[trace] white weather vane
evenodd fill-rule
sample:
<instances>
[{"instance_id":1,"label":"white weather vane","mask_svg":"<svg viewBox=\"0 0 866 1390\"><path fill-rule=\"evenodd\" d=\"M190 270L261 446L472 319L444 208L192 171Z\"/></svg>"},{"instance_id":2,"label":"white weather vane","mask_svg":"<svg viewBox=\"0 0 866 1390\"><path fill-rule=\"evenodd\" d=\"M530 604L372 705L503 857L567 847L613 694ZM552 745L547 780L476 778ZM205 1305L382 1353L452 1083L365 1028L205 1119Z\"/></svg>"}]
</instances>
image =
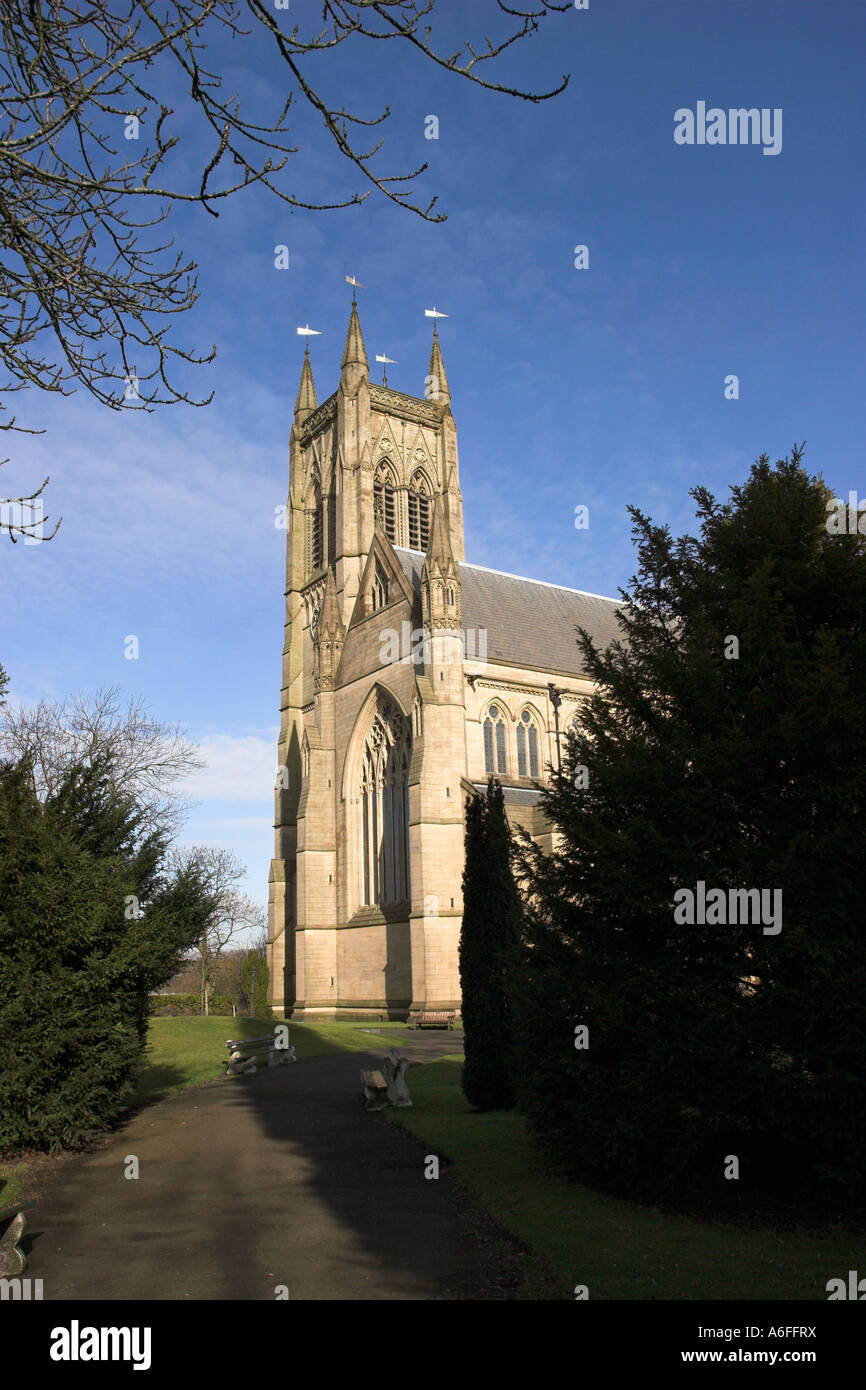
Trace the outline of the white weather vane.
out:
<instances>
[{"instance_id":1,"label":"white weather vane","mask_svg":"<svg viewBox=\"0 0 866 1390\"><path fill-rule=\"evenodd\" d=\"M391 358L384 354L376 354L375 361L383 364L383 385L387 387L386 364L395 364L396 360Z\"/></svg>"}]
</instances>

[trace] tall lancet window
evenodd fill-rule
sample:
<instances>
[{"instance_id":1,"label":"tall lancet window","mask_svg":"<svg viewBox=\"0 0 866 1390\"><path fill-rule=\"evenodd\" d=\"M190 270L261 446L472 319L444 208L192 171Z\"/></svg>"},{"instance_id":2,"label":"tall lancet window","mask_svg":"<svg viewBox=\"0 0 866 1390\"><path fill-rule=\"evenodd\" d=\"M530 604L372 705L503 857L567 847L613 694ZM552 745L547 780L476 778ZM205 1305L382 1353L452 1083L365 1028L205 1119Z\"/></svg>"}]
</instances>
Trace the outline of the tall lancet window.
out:
<instances>
[{"instance_id":1,"label":"tall lancet window","mask_svg":"<svg viewBox=\"0 0 866 1390\"><path fill-rule=\"evenodd\" d=\"M307 527L308 571L312 573L323 566L323 513L321 489L317 480L315 481L308 494L306 509Z\"/></svg>"},{"instance_id":2,"label":"tall lancet window","mask_svg":"<svg viewBox=\"0 0 866 1390\"><path fill-rule=\"evenodd\" d=\"M430 505L430 490L425 476L419 470L412 477L408 494L409 548L415 550L426 550L429 537Z\"/></svg>"},{"instance_id":3,"label":"tall lancet window","mask_svg":"<svg viewBox=\"0 0 866 1390\"><path fill-rule=\"evenodd\" d=\"M388 579L377 559L375 566L371 589L371 605L373 611L377 611L385 606L388 601Z\"/></svg>"},{"instance_id":4,"label":"tall lancet window","mask_svg":"<svg viewBox=\"0 0 866 1390\"><path fill-rule=\"evenodd\" d=\"M327 518L327 561L333 568L337 557L336 534L336 506L337 500L333 490L328 499Z\"/></svg>"},{"instance_id":5,"label":"tall lancet window","mask_svg":"<svg viewBox=\"0 0 866 1390\"><path fill-rule=\"evenodd\" d=\"M396 543L396 517L395 494L392 476L386 467L379 465L374 482L374 511L388 538L392 543Z\"/></svg>"},{"instance_id":6,"label":"tall lancet window","mask_svg":"<svg viewBox=\"0 0 866 1390\"><path fill-rule=\"evenodd\" d=\"M506 738L506 730L503 713L499 706L492 704L483 725L485 760L485 771L489 774L499 773L503 774L507 773Z\"/></svg>"},{"instance_id":7,"label":"tall lancet window","mask_svg":"<svg viewBox=\"0 0 866 1390\"><path fill-rule=\"evenodd\" d=\"M524 709L517 727L518 776L537 778L539 774L539 744L537 727L529 711Z\"/></svg>"},{"instance_id":8,"label":"tall lancet window","mask_svg":"<svg viewBox=\"0 0 866 1390\"><path fill-rule=\"evenodd\" d=\"M360 798L361 824L361 901L364 906L405 905L410 901L409 812L408 776L411 747L411 733L408 721L395 709L384 703L378 709L364 747L362 759Z\"/></svg>"}]
</instances>

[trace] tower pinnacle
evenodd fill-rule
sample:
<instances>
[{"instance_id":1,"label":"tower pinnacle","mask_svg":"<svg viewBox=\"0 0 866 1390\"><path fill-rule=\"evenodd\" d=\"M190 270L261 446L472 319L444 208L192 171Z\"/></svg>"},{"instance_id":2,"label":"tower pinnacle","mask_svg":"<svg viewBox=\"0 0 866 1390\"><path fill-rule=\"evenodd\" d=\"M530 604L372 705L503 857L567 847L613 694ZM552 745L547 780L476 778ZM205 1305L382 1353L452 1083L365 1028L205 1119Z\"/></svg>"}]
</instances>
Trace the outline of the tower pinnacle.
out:
<instances>
[{"instance_id":1,"label":"tower pinnacle","mask_svg":"<svg viewBox=\"0 0 866 1390\"><path fill-rule=\"evenodd\" d=\"M355 395L360 381L368 376L369 365L356 304L353 300L341 364L341 386L351 395Z\"/></svg>"},{"instance_id":2,"label":"tower pinnacle","mask_svg":"<svg viewBox=\"0 0 866 1390\"><path fill-rule=\"evenodd\" d=\"M295 419L298 424L302 424L317 405L316 393L309 355L309 345L305 345L305 351L295 408Z\"/></svg>"},{"instance_id":3,"label":"tower pinnacle","mask_svg":"<svg viewBox=\"0 0 866 1390\"><path fill-rule=\"evenodd\" d=\"M440 572L444 573L454 566L454 558L449 534L447 494L443 491L435 496L433 503L433 513L424 565L428 573L432 573L435 566Z\"/></svg>"},{"instance_id":4,"label":"tower pinnacle","mask_svg":"<svg viewBox=\"0 0 866 1390\"><path fill-rule=\"evenodd\" d=\"M450 391L438 336L437 326L434 319L433 339L427 377L425 396L432 402L446 406L450 406Z\"/></svg>"}]
</instances>

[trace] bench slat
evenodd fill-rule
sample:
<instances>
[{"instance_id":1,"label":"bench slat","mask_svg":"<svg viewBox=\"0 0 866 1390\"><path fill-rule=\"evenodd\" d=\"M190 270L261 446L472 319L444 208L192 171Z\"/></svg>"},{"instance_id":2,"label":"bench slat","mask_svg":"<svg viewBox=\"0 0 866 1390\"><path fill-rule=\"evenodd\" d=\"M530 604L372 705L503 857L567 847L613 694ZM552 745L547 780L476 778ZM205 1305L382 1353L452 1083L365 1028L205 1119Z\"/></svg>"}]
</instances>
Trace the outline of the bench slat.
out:
<instances>
[{"instance_id":1,"label":"bench slat","mask_svg":"<svg viewBox=\"0 0 866 1390\"><path fill-rule=\"evenodd\" d=\"M366 1085L376 1089L383 1090L387 1090L387 1084L381 1072L377 1070L367 1070L361 1069L362 1082Z\"/></svg>"}]
</instances>

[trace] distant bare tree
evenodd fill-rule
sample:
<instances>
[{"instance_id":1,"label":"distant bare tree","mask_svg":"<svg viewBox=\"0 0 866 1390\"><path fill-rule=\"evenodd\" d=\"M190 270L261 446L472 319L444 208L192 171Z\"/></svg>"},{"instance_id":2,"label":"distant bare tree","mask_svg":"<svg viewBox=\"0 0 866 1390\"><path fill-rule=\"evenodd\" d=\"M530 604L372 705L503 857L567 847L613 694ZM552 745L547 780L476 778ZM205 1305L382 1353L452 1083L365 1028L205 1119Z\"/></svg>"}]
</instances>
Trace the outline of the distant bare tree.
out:
<instances>
[{"instance_id":1,"label":"distant bare tree","mask_svg":"<svg viewBox=\"0 0 866 1390\"><path fill-rule=\"evenodd\" d=\"M264 919L264 923L262 927L250 940L250 949L256 950L258 954L266 958L267 957L268 937L268 932L266 920L266 910L262 907L261 911Z\"/></svg>"},{"instance_id":2,"label":"distant bare tree","mask_svg":"<svg viewBox=\"0 0 866 1390\"><path fill-rule=\"evenodd\" d=\"M209 996L214 987L216 969L222 953L231 941L237 942L241 936L250 931L261 933L266 916L264 907L239 891L236 886L246 873L245 865L229 850L206 846L175 848L168 857L175 871L192 866L198 869L216 900L216 905L196 950L201 974L202 1012L207 1016Z\"/></svg>"},{"instance_id":3,"label":"distant bare tree","mask_svg":"<svg viewBox=\"0 0 866 1390\"><path fill-rule=\"evenodd\" d=\"M214 993L229 996L237 1005L243 993L242 967L246 952L242 949L229 949L224 951L214 963L212 976Z\"/></svg>"},{"instance_id":4,"label":"distant bare tree","mask_svg":"<svg viewBox=\"0 0 866 1390\"><path fill-rule=\"evenodd\" d=\"M192 802L174 787L191 772L203 766L205 760L180 726L152 719L140 697L131 696L124 707L117 687L89 694L79 693L58 702L42 700L34 707L4 705L0 713L0 754L11 761L26 756L31 760L35 788L40 799L55 793L74 762L90 765L98 758L105 759L109 776L117 788L133 796L143 813L143 826L171 835L177 832Z\"/></svg>"}]
</instances>

